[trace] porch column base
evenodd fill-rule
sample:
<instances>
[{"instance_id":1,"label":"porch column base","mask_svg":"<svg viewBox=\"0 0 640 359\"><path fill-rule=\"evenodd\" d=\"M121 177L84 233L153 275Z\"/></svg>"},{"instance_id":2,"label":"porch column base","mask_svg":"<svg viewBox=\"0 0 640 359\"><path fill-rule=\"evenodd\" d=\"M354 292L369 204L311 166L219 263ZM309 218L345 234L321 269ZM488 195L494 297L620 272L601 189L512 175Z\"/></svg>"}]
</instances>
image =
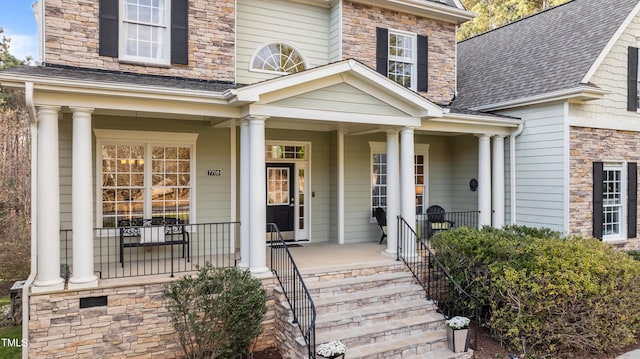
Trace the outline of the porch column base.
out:
<instances>
[{"instance_id":1,"label":"porch column base","mask_svg":"<svg viewBox=\"0 0 640 359\"><path fill-rule=\"evenodd\" d=\"M385 250L380 252L380 254L386 257L395 258L397 258L397 251L389 251L389 249L387 249Z\"/></svg>"},{"instance_id":2,"label":"porch column base","mask_svg":"<svg viewBox=\"0 0 640 359\"><path fill-rule=\"evenodd\" d=\"M98 280L97 276L94 275L94 276L86 278L70 278L68 285L68 290L82 289L97 288L98 286Z\"/></svg>"},{"instance_id":3,"label":"porch column base","mask_svg":"<svg viewBox=\"0 0 640 359\"><path fill-rule=\"evenodd\" d=\"M61 277L60 280L42 281L35 281L31 289L31 293L41 293L46 292L61 291L65 289L65 285L64 281Z\"/></svg>"},{"instance_id":4,"label":"porch column base","mask_svg":"<svg viewBox=\"0 0 640 359\"><path fill-rule=\"evenodd\" d=\"M267 267L263 267L265 268L251 269L252 278L253 277L259 279L263 279L272 277L273 273Z\"/></svg>"}]
</instances>

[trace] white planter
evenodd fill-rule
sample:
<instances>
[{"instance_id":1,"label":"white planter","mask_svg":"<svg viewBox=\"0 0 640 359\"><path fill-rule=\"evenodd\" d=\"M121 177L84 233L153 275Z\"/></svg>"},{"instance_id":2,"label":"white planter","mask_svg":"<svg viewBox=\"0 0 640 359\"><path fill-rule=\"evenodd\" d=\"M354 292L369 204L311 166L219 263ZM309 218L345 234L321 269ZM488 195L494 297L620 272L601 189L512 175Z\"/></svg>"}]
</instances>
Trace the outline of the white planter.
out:
<instances>
[{"instance_id":1,"label":"white planter","mask_svg":"<svg viewBox=\"0 0 640 359\"><path fill-rule=\"evenodd\" d=\"M454 353L467 352L468 348L469 340L469 329L459 329L455 330L451 328L447 327L447 338L449 347Z\"/></svg>"}]
</instances>

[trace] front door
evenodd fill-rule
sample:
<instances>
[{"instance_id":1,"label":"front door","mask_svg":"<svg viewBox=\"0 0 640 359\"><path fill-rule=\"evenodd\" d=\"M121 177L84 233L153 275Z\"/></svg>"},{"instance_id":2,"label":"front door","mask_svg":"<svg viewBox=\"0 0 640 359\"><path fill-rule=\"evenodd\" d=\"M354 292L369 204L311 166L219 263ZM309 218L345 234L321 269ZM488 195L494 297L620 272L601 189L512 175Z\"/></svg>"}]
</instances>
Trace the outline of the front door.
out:
<instances>
[{"instance_id":1,"label":"front door","mask_svg":"<svg viewBox=\"0 0 640 359\"><path fill-rule=\"evenodd\" d=\"M267 223L275 223L283 234L285 239L293 237L295 210L295 165L292 163L266 163L267 195Z\"/></svg>"}]
</instances>

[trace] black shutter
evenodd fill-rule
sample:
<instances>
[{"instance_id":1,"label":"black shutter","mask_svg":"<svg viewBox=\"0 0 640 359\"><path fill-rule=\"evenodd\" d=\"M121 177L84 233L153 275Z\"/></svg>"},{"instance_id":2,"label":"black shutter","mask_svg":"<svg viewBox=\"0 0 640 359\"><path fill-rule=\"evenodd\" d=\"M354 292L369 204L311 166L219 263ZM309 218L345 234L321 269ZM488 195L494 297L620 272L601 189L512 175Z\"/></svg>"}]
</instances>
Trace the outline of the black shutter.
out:
<instances>
[{"instance_id":1,"label":"black shutter","mask_svg":"<svg viewBox=\"0 0 640 359\"><path fill-rule=\"evenodd\" d=\"M419 35L417 37L417 91L428 91L428 37Z\"/></svg>"},{"instance_id":2,"label":"black shutter","mask_svg":"<svg viewBox=\"0 0 640 359\"><path fill-rule=\"evenodd\" d=\"M103 56L118 57L119 21L118 17L119 7L119 0L99 0L99 55Z\"/></svg>"},{"instance_id":3,"label":"black shutter","mask_svg":"<svg viewBox=\"0 0 640 359\"><path fill-rule=\"evenodd\" d=\"M386 77L388 76L388 29L384 28L376 28L376 71Z\"/></svg>"},{"instance_id":4,"label":"black shutter","mask_svg":"<svg viewBox=\"0 0 640 359\"><path fill-rule=\"evenodd\" d=\"M177 64L188 64L188 0L172 0L171 11L171 62Z\"/></svg>"},{"instance_id":5,"label":"black shutter","mask_svg":"<svg viewBox=\"0 0 640 359\"><path fill-rule=\"evenodd\" d=\"M628 111L637 111L638 109L638 48L634 47L629 47L628 50L628 103Z\"/></svg>"},{"instance_id":6,"label":"black shutter","mask_svg":"<svg viewBox=\"0 0 640 359\"><path fill-rule=\"evenodd\" d=\"M637 234L637 163L631 161L628 165L628 171L627 184L628 188L627 201L627 221L628 225L627 232L627 238L636 238Z\"/></svg>"},{"instance_id":7,"label":"black shutter","mask_svg":"<svg viewBox=\"0 0 640 359\"><path fill-rule=\"evenodd\" d=\"M593 192L592 196L593 204L593 237L601 239L603 234L603 162L593 162Z\"/></svg>"}]
</instances>

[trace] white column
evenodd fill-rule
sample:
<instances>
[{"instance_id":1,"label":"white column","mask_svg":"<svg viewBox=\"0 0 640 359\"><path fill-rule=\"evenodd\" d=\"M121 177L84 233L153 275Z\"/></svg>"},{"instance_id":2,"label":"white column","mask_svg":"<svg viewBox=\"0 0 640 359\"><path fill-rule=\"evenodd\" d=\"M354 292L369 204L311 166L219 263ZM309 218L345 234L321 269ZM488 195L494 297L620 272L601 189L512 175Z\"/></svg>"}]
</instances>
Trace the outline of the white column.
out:
<instances>
[{"instance_id":1,"label":"white column","mask_svg":"<svg viewBox=\"0 0 640 359\"><path fill-rule=\"evenodd\" d=\"M73 245L73 261L72 276L69 281L69 289L97 287L98 283L97 278L94 274L94 235L93 231L94 221L93 215L92 158L91 114L94 109L82 108L71 108L73 115L72 170L72 223Z\"/></svg>"},{"instance_id":2,"label":"white column","mask_svg":"<svg viewBox=\"0 0 640 359\"><path fill-rule=\"evenodd\" d=\"M344 244L345 238L345 178L344 155L344 144L345 132L343 128L339 128L337 132L337 159L338 165L337 172L338 180L337 207L338 212L337 219L338 226L337 232L338 240L338 244Z\"/></svg>"},{"instance_id":3,"label":"white column","mask_svg":"<svg viewBox=\"0 0 640 359\"><path fill-rule=\"evenodd\" d=\"M387 131L387 209L386 213L387 219L387 247L384 253L396 256L397 252L397 217L400 213L400 187L399 138L398 131ZM415 214L415 205L414 212Z\"/></svg>"},{"instance_id":4,"label":"white column","mask_svg":"<svg viewBox=\"0 0 640 359\"><path fill-rule=\"evenodd\" d=\"M479 141L478 181L478 206L479 212L478 224L480 228L491 225L491 158L490 137L487 135L478 135Z\"/></svg>"},{"instance_id":5,"label":"white column","mask_svg":"<svg viewBox=\"0 0 640 359\"><path fill-rule=\"evenodd\" d=\"M250 230L250 271L254 274L258 274L265 273L269 270L266 265L266 242L265 238L266 228L266 197L265 134L265 117L248 117L249 125L250 161L250 195L249 202Z\"/></svg>"},{"instance_id":6,"label":"white column","mask_svg":"<svg viewBox=\"0 0 640 359\"><path fill-rule=\"evenodd\" d=\"M250 248L250 216L249 212L250 184L250 157L249 124L247 120L240 121L240 260L239 267L244 268L249 268Z\"/></svg>"},{"instance_id":7,"label":"white column","mask_svg":"<svg viewBox=\"0 0 640 359\"><path fill-rule=\"evenodd\" d=\"M411 128L403 128L400 133L401 150L400 155L400 184L401 206L401 215L414 231L416 228L416 208L415 177L414 130ZM403 254L406 258L415 256L415 240L405 241L410 242L403 249Z\"/></svg>"},{"instance_id":8,"label":"white column","mask_svg":"<svg viewBox=\"0 0 640 359\"><path fill-rule=\"evenodd\" d=\"M495 136L492 138L493 152L492 175L492 204L493 208L492 215L492 226L498 228L504 226L505 218L505 189L504 154L504 137L500 136Z\"/></svg>"},{"instance_id":9,"label":"white column","mask_svg":"<svg viewBox=\"0 0 640 359\"><path fill-rule=\"evenodd\" d=\"M38 129L37 144L38 148L37 179L37 190L38 205L36 209L38 221L37 228L37 246L38 250L37 257L37 275L34 283L33 292L64 289L64 281L60 276L60 204L59 169L58 118L60 107L39 107L37 111Z\"/></svg>"}]
</instances>

